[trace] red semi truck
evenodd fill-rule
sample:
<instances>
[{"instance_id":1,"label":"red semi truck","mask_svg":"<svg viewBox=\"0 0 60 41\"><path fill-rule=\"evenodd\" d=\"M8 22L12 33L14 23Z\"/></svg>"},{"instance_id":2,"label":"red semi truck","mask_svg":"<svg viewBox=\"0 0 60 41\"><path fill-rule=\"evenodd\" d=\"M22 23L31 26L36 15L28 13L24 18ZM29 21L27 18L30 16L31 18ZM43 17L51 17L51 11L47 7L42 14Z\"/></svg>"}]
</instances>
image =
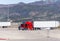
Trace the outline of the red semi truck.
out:
<instances>
[{"instance_id":1,"label":"red semi truck","mask_svg":"<svg viewBox=\"0 0 60 41\"><path fill-rule=\"evenodd\" d=\"M19 26L19 30L35 30L39 29L37 30L43 29L47 29L48 28L53 29L59 26L59 21L36 21L30 22L32 21L27 21Z\"/></svg>"},{"instance_id":2,"label":"red semi truck","mask_svg":"<svg viewBox=\"0 0 60 41\"><path fill-rule=\"evenodd\" d=\"M19 30L33 30L33 23L30 21L28 21L24 23L19 26Z\"/></svg>"}]
</instances>

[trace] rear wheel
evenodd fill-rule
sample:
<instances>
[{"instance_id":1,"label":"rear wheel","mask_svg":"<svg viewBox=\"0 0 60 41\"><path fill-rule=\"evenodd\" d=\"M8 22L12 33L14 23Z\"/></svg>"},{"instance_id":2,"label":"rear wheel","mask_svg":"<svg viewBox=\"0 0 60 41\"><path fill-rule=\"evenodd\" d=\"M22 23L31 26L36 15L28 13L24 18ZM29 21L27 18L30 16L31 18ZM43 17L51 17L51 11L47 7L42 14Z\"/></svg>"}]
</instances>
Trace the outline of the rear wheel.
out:
<instances>
[{"instance_id":1,"label":"rear wheel","mask_svg":"<svg viewBox=\"0 0 60 41\"><path fill-rule=\"evenodd\" d=\"M41 28L34 28L34 30L41 30Z\"/></svg>"}]
</instances>

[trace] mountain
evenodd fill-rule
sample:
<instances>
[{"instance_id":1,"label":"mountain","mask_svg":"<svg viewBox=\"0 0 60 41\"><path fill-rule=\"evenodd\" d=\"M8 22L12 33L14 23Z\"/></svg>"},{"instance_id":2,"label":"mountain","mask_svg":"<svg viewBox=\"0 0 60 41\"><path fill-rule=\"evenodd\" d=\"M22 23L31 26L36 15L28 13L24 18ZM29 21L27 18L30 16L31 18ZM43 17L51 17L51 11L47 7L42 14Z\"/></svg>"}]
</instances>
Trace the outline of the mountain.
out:
<instances>
[{"instance_id":1,"label":"mountain","mask_svg":"<svg viewBox=\"0 0 60 41\"><path fill-rule=\"evenodd\" d=\"M30 3L28 4L33 5L42 5L53 4L57 1L55 0L46 0L44 1L38 1Z\"/></svg>"},{"instance_id":2,"label":"mountain","mask_svg":"<svg viewBox=\"0 0 60 41\"><path fill-rule=\"evenodd\" d=\"M45 5L46 3L46 1L35 1L37 2L28 3L31 5Z\"/></svg>"},{"instance_id":3,"label":"mountain","mask_svg":"<svg viewBox=\"0 0 60 41\"><path fill-rule=\"evenodd\" d=\"M54 2L54 4L47 4L46 1L41 2L43 1L35 1L37 2L29 3L27 4L22 2L20 3L14 4L4 5L0 5L1 9L0 7L0 20L1 22L4 18L6 21L6 18L7 20L9 15L9 20L10 19L14 21L19 21L23 20L27 18L27 19L40 20L44 20L42 21L47 20L56 20L60 21L60 6L59 8L60 5L57 4L58 1ZM44 5L42 5L43 2ZM8 8L8 6L9 6L9 7ZM4 16L4 17L3 18L3 16Z\"/></svg>"},{"instance_id":4,"label":"mountain","mask_svg":"<svg viewBox=\"0 0 60 41\"><path fill-rule=\"evenodd\" d=\"M60 0L57 0L55 4L60 5Z\"/></svg>"}]
</instances>

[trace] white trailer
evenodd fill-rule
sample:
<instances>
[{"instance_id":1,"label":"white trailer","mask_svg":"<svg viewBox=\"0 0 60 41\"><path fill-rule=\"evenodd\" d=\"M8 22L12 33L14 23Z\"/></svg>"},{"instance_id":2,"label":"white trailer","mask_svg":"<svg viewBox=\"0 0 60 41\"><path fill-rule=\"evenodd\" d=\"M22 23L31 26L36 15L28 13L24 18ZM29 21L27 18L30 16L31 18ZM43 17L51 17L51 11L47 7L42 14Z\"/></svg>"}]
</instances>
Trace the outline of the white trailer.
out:
<instances>
[{"instance_id":1,"label":"white trailer","mask_svg":"<svg viewBox=\"0 0 60 41\"><path fill-rule=\"evenodd\" d=\"M55 28L59 26L59 21L35 21L33 22L34 28L41 28L39 29L45 28L49 29L50 28Z\"/></svg>"},{"instance_id":2,"label":"white trailer","mask_svg":"<svg viewBox=\"0 0 60 41\"><path fill-rule=\"evenodd\" d=\"M0 26L11 26L11 22L0 22Z\"/></svg>"},{"instance_id":3,"label":"white trailer","mask_svg":"<svg viewBox=\"0 0 60 41\"><path fill-rule=\"evenodd\" d=\"M0 26L4 28L8 26L11 26L11 22L0 22Z\"/></svg>"}]
</instances>

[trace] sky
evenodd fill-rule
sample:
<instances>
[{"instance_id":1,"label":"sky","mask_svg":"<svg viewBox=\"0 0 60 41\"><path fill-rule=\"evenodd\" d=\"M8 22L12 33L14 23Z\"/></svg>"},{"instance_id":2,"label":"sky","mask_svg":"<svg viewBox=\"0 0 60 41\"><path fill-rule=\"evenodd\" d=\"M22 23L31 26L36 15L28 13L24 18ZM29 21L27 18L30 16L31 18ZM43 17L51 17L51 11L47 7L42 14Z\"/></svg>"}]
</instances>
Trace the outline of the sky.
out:
<instances>
[{"instance_id":1,"label":"sky","mask_svg":"<svg viewBox=\"0 0 60 41\"><path fill-rule=\"evenodd\" d=\"M40 1L38 0L0 0L0 4L15 4L21 2L28 3L36 1Z\"/></svg>"}]
</instances>

